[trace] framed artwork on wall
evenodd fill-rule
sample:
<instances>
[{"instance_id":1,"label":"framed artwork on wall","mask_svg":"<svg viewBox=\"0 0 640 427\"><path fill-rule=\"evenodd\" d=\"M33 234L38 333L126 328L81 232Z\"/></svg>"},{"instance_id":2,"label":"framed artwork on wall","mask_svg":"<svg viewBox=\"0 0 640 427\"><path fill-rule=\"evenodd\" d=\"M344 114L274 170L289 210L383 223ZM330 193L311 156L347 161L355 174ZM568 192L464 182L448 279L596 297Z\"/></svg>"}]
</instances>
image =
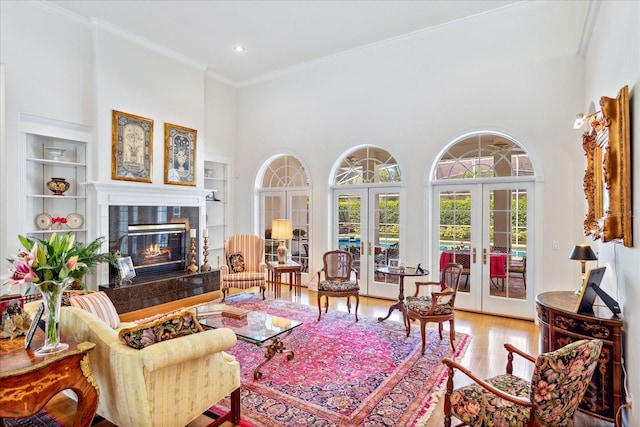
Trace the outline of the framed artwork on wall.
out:
<instances>
[{"instance_id":1,"label":"framed artwork on wall","mask_svg":"<svg viewBox=\"0 0 640 427\"><path fill-rule=\"evenodd\" d=\"M117 180L134 181L152 183L152 166L153 120L114 110L112 114L112 179Z\"/></svg>"},{"instance_id":2,"label":"framed artwork on wall","mask_svg":"<svg viewBox=\"0 0 640 427\"><path fill-rule=\"evenodd\" d=\"M583 185L588 206L587 214L584 223L584 235L590 235L595 239L600 239L604 242L615 241L632 248L632 243L631 164L629 94L628 86L624 86L619 92L616 98L601 97L600 102L601 110L590 116L590 129L583 134L583 147L587 161Z\"/></svg>"},{"instance_id":3,"label":"framed artwork on wall","mask_svg":"<svg viewBox=\"0 0 640 427\"><path fill-rule=\"evenodd\" d=\"M192 186L196 186L196 150L197 132L196 130L172 124L165 123L165 157L164 180L165 184L170 184Z\"/></svg>"}]
</instances>

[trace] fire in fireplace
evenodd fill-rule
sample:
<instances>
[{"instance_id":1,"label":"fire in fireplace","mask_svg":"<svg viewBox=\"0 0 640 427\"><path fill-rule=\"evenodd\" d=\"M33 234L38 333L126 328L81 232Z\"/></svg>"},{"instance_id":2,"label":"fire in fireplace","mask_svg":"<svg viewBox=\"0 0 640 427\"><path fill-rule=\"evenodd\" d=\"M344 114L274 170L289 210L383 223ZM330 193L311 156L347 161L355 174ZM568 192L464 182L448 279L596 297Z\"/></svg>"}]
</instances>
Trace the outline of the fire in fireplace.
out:
<instances>
[{"instance_id":1,"label":"fire in fireplace","mask_svg":"<svg viewBox=\"0 0 640 427\"><path fill-rule=\"evenodd\" d=\"M124 256L130 256L135 268L137 277L146 277L178 271L184 271L186 265L187 227L185 223L163 223L161 224L131 224L127 226L126 244L121 244L120 248L126 248L126 253L120 254Z\"/></svg>"}]
</instances>

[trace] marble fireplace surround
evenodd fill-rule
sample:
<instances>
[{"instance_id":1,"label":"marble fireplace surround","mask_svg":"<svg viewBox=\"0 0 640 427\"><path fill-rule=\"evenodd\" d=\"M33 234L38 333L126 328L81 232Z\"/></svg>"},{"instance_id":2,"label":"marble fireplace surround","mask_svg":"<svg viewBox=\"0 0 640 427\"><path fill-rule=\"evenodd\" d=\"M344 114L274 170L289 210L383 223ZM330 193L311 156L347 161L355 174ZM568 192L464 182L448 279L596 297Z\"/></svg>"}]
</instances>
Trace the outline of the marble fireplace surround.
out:
<instances>
[{"instance_id":1,"label":"marble fireplace surround","mask_svg":"<svg viewBox=\"0 0 640 427\"><path fill-rule=\"evenodd\" d=\"M113 181L109 182L92 182L87 185L88 204L87 209L87 217L97 219L90 222L89 232L91 236L105 236L108 240L110 220L109 215L111 206L155 206L160 207L165 206L198 208L197 224L190 224L191 228L200 229L199 224L206 224L206 212L205 195L210 194L210 190L192 187L169 185L157 185L125 181L121 182ZM109 285L109 266L99 265L94 275L95 283L88 282L89 288L96 289L101 285ZM198 230L196 243L196 265L202 252L202 244L201 231ZM108 246L103 249L108 251ZM90 226L95 224L95 228Z\"/></svg>"}]
</instances>

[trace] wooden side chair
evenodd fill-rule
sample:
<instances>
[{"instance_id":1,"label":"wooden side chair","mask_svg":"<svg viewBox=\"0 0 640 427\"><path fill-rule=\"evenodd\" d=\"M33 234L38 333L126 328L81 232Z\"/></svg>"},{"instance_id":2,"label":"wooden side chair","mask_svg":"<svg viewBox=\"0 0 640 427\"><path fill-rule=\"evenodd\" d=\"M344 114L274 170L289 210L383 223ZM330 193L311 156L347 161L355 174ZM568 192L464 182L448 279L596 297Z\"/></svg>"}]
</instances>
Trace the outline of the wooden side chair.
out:
<instances>
[{"instance_id":1,"label":"wooden side chair","mask_svg":"<svg viewBox=\"0 0 640 427\"><path fill-rule=\"evenodd\" d=\"M348 312L351 313L351 306L350 297L352 296L356 298L355 314L356 322L358 321L358 317L357 313L359 305L359 275L357 270L353 266L353 258L350 252L339 250L324 252L323 259L324 266L318 272L318 295L317 299L319 311L318 321L320 320L322 311L321 304L321 298L325 296L325 314L328 310L329 297L346 297ZM322 273L324 273L324 281L322 278ZM356 279L351 279L353 275Z\"/></svg>"},{"instance_id":2,"label":"wooden side chair","mask_svg":"<svg viewBox=\"0 0 640 427\"><path fill-rule=\"evenodd\" d=\"M449 322L451 348L455 351L455 313L454 308L455 300L458 289L463 266L457 263L449 263L444 266L441 272L441 278L439 282L416 282L416 291L414 295L406 298L406 302L409 320L419 320L422 342L422 354L424 354L426 345L426 324L430 322L434 322L438 323L440 340L443 339L442 332L443 326L443 322ZM438 289L433 291L428 295L419 296L421 286L434 286ZM410 333L410 327L407 333L408 337Z\"/></svg>"},{"instance_id":3,"label":"wooden side chair","mask_svg":"<svg viewBox=\"0 0 640 427\"><path fill-rule=\"evenodd\" d=\"M509 344L504 345L508 353L507 360L506 373L486 380L482 380L453 360L445 357L442 362L449 368L445 404L445 427L450 427L452 415L462 421L462 425L474 425L492 426L496 425L541 426L574 426L573 417L589 385L592 376L597 366L603 344L600 339L575 341L555 351L541 354L536 358L529 355ZM536 364L530 381L513 375L513 359L514 354ZM454 374L457 369L473 380L475 383L453 390Z\"/></svg>"}]
</instances>

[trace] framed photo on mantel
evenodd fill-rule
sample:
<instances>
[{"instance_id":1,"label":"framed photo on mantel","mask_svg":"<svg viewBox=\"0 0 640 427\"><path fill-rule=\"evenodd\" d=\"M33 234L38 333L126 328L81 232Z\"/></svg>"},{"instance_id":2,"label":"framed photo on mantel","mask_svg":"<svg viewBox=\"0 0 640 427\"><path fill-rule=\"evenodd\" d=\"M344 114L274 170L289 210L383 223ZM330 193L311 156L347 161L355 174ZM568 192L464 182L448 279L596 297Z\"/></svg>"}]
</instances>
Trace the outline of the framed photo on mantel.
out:
<instances>
[{"instance_id":1,"label":"framed photo on mantel","mask_svg":"<svg viewBox=\"0 0 640 427\"><path fill-rule=\"evenodd\" d=\"M152 183L153 130L153 120L114 110L112 114L112 179Z\"/></svg>"}]
</instances>

